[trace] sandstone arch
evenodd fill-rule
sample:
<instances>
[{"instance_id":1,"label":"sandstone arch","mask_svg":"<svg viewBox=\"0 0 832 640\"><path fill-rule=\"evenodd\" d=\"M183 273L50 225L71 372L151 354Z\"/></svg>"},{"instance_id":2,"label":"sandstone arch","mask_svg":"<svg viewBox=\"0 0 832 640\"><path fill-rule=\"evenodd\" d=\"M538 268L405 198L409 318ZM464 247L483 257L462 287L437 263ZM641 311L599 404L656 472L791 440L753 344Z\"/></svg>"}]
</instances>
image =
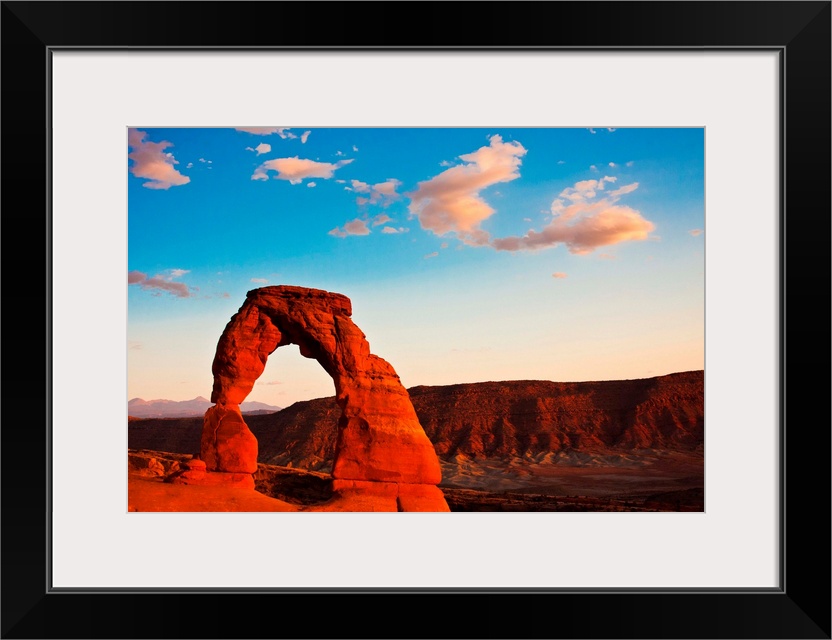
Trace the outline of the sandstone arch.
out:
<instances>
[{"instance_id":1,"label":"sandstone arch","mask_svg":"<svg viewBox=\"0 0 832 640\"><path fill-rule=\"evenodd\" d=\"M334 380L337 402L341 410L332 474L335 499L326 508L336 510L448 511L448 507L438 486L441 476L437 455L419 422L408 394L391 364L371 353L363 332L351 321L351 300L342 294L293 286L271 286L249 291L243 305L229 322L219 340L212 368L214 379L211 401L216 404L205 413L200 452L209 472L250 475L257 470L257 442L240 413L239 404L248 396L272 352L282 345L297 344L303 356L316 359Z\"/></svg>"}]
</instances>

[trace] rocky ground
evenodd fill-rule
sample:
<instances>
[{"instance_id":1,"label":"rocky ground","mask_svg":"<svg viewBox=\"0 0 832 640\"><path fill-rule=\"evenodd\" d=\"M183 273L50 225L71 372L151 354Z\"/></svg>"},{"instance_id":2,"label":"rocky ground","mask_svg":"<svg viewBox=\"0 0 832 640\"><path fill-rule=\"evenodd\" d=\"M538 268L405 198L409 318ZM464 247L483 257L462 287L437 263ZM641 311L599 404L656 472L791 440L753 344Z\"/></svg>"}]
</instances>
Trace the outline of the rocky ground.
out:
<instances>
[{"instance_id":1,"label":"rocky ground","mask_svg":"<svg viewBox=\"0 0 832 640\"><path fill-rule=\"evenodd\" d=\"M452 512L521 511L572 511L704 511L704 493L701 475L702 459L678 454L656 454L648 465L646 458L639 459L641 466L618 462L618 466L599 466L602 461L588 460L585 467L542 461L538 464L491 461L488 465L469 460L439 485ZM312 510L332 497L329 473L259 463L255 479L255 492L249 492L221 487L184 487L165 483L163 478L180 469L181 464L190 459L190 455L148 450L129 450L130 510L179 511L296 511ZM486 490L465 488L466 483L490 487ZM443 473L451 468L444 462Z\"/></svg>"}]
</instances>

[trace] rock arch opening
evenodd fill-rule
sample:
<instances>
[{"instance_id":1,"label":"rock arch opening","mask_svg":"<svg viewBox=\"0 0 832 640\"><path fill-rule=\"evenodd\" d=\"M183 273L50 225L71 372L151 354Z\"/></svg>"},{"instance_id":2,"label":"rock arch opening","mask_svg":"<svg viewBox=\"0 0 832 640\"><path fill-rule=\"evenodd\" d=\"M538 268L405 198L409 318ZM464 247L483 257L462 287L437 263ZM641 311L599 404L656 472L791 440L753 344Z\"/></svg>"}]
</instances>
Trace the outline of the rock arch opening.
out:
<instances>
[{"instance_id":1,"label":"rock arch opening","mask_svg":"<svg viewBox=\"0 0 832 640\"><path fill-rule=\"evenodd\" d=\"M287 408L295 403L335 396L334 381L315 360L301 356L298 346L290 344L279 348L270 354L264 370L247 399Z\"/></svg>"},{"instance_id":2,"label":"rock arch opening","mask_svg":"<svg viewBox=\"0 0 832 640\"><path fill-rule=\"evenodd\" d=\"M327 507L334 510L448 511L447 503L437 485L441 478L438 458L420 423L408 395L391 364L371 353L366 337L351 319L351 301L344 295L320 290L289 286L276 286L250 290L243 305L228 323L219 340L212 368L214 379L211 401L216 404L205 413L201 443L201 457L210 473L252 474L257 470L258 444L238 409L264 371L269 355L281 346L296 344L302 356L315 359L333 380L340 413L332 470L333 496Z\"/></svg>"}]
</instances>

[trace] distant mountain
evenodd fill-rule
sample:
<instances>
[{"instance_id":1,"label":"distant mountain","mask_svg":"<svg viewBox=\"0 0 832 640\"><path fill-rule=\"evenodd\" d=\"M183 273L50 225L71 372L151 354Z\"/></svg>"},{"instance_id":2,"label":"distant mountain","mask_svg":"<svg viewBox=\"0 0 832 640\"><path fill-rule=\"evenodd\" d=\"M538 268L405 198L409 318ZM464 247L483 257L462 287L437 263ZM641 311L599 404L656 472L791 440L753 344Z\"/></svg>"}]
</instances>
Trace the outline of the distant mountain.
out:
<instances>
[{"instance_id":1,"label":"distant mountain","mask_svg":"<svg viewBox=\"0 0 832 640\"><path fill-rule=\"evenodd\" d=\"M585 453L618 455L643 450L702 452L704 441L704 371L693 371L643 379L591 382L512 381L412 387L408 391L420 421L441 460L535 457L551 455L562 457ZM273 415L252 416L246 421L258 440L260 463L327 471L333 458L339 410L333 397L299 402ZM202 420L162 421L140 420L129 423L129 447L195 454L199 449Z\"/></svg>"},{"instance_id":2,"label":"distant mountain","mask_svg":"<svg viewBox=\"0 0 832 640\"><path fill-rule=\"evenodd\" d=\"M202 417L213 404L206 398L199 396L191 400L175 401L163 399L147 400L135 397L128 402L128 416L135 418L173 418ZM248 415L259 415L275 413L282 409L279 407L256 401L247 401L240 405L242 413Z\"/></svg>"}]
</instances>

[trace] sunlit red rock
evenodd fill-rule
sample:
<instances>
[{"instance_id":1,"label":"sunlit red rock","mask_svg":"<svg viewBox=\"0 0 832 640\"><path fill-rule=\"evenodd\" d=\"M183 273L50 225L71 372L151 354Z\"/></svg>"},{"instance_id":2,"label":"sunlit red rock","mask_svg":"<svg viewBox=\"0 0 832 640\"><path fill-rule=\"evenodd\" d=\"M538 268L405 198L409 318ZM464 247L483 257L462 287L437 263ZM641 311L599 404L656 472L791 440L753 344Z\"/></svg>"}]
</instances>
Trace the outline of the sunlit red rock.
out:
<instances>
[{"instance_id":1,"label":"sunlit red rock","mask_svg":"<svg viewBox=\"0 0 832 640\"><path fill-rule=\"evenodd\" d=\"M239 412L239 405L247 396L264 369L269 354L282 345L297 344L303 357L316 359L333 379L336 390L336 401L341 410L332 474L333 479L377 484L359 484L355 490L367 497L381 491L380 483L406 485L405 494L419 493L420 499L393 503L400 510L448 511L448 507L437 485L441 479L439 462L433 447L420 424L408 394L392 366L372 353L363 332L351 321L351 301L343 295L319 290L287 286L275 286L250 291L244 304L229 322L219 340L213 365L214 383L211 401L217 404L205 414L201 444L201 456L210 471L229 473L253 473L256 469L257 443ZM421 494L411 487L426 484Z\"/></svg>"},{"instance_id":2,"label":"sunlit red rock","mask_svg":"<svg viewBox=\"0 0 832 640\"><path fill-rule=\"evenodd\" d=\"M219 405L209 408L205 415L201 443L201 457L209 471L219 471L231 473L254 473L257 469L258 442L246 424L236 404L230 405Z\"/></svg>"}]
</instances>

